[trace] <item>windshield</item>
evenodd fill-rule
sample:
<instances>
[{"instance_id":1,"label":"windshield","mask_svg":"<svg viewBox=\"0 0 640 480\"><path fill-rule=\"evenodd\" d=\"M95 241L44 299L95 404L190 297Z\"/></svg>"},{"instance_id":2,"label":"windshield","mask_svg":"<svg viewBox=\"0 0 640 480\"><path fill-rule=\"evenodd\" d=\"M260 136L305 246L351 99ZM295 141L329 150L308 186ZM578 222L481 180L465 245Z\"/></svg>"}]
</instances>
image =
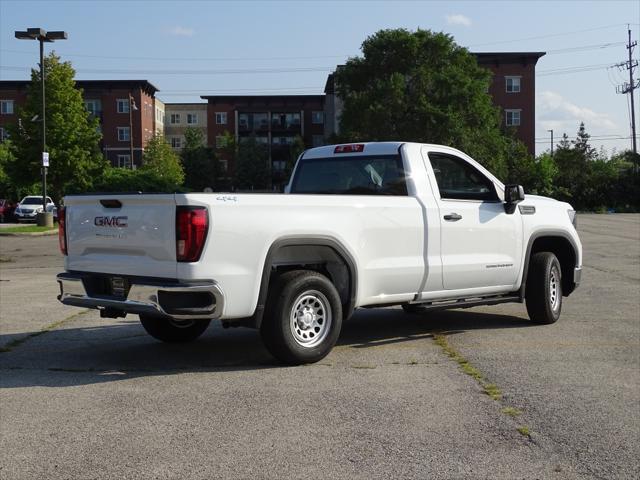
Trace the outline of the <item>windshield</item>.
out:
<instances>
[{"instance_id":1,"label":"windshield","mask_svg":"<svg viewBox=\"0 0 640 480\"><path fill-rule=\"evenodd\" d=\"M397 155L385 155L383 156L334 157L301 160L292 183L291 193L304 194L332 194L355 195L407 195L406 180L401 157Z\"/></svg>"},{"instance_id":2,"label":"windshield","mask_svg":"<svg viewBox=\"0 0 640 480\"><path fill-rule=\"evenodd\" d=\"M21 205L42 205L42 198L40 197L25 197L21 203Z\"/></svg>"}]
</instances>

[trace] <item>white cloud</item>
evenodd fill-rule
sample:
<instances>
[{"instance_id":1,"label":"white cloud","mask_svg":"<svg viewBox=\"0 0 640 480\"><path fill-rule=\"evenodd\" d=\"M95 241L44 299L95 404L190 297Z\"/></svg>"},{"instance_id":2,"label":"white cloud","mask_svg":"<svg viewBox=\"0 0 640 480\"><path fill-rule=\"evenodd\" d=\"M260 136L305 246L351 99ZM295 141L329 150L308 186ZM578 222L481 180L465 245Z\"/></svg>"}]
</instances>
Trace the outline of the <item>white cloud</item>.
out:
<instances>
[{"instance_id":1,"label":"white cloud","mask_svg":"<svg viewBox=\"0 0 640 480\"><path fill-rule=\"evenodd\" d=\"M549 91L542 91L538 96L537 100L538 122L541 127L546 130L551 129L559 136L566 132L572 139L579 126L580 122L584 122L588 132L607 133L617 129L617 126L608 113L598 113L589 108L576 105L555 92Z\"/></svg>"},{"instance_id":2,"label":"white cloud","mask_svg":"<svg viewBox=\"0 0 640 480\"><path fill-rule=\"evenodd\" d=\"M192 37L195 33L194 29L185 27L178 25L177 25L167 29L166 31L169 35L187 37Z\"/></svg>"},{"instance_id":3,"label":"white cloud","mask_svg":"<svg viewBox=\"0 0 640 480\"><path fill-rule=\"evenodd\" d=\"M446 15L446 18L447 24L452 25L462 25L467 27L471 26L472 22L470 18L461 14L448 14L450 15Z\"/></svg>"}]
</instances>

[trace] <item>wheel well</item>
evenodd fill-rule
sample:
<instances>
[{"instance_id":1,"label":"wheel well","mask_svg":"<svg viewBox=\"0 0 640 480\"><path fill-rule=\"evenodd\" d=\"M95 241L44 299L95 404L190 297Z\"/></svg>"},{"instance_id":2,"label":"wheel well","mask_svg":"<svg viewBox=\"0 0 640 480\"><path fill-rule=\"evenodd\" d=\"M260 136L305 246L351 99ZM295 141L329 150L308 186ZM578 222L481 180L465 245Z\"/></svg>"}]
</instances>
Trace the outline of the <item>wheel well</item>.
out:
<instances>
[{"instance_id":1,"label":"wheel well","mask_svg":"<svg viewBox=\"0 0 640 480\"><path fill-rule=\"evenodd\" d=\"M575 289L574 278L574 269L576 265L576 253L573 246L568 239L558 236L549 236L535 239L531 248L529 259L534 253L543 252L551 252L557 257L561 265L562 277L562 287L564 296L568 296Z\"/></svg>"},{"instance_id":2,"label":"wheel well","mask_svg":"<svg viewBox=\"0 0 640 480\"><path fill-rule=\"evenodd\" d=\"M352 298L352 273L348 261L332 247L325 245L285 245L276 250L271 260L271 276L278 275L288 271L302 269L315 271L328 277L337 289L346 313Z\"/></svg>"}]
</instances>

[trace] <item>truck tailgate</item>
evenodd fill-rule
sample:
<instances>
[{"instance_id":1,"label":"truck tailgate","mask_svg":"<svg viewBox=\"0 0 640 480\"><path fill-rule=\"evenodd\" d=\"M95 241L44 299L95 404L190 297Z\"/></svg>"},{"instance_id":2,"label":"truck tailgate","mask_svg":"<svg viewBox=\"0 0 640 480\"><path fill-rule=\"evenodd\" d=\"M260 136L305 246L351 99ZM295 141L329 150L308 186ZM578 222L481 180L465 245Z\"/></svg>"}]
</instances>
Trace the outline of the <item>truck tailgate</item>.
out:
<instances>
[{"instance_id":1,"label":"truck tailgate","mask_svg":"<svg viewBox=\"0 0 640 480\"><path fill-rule=\"evenodd\" d=\"M65 197L68 252L66 259L66 270L71 271L79 271L166 278L176 278L175 219L175 198L173 194L123 195L109 195L73 196Z\"/></svg>"}]
</instances>

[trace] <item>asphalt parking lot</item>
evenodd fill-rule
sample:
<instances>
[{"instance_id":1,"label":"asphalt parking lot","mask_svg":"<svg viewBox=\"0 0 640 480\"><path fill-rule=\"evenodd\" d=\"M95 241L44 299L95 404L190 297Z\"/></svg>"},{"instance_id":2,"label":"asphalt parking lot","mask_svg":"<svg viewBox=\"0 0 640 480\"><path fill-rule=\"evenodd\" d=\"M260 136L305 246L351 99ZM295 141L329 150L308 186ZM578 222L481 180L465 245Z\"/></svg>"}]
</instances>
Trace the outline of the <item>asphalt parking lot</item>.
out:
<instances>
[{"instance_id":1,"label":"asphalt parking lot","mask_svg":"<svg viewBox=\"0 0 640 480\"><path fill-rule=\"evenodd\" d=\"M321 363L300 367L283 367L274 362L262 347L257 331L212 326L195 344L163 345L145 334L136 317L100 319L98 313L59 305L55 275L63 268L56 237L0 237L0 479L61 478L506 478L640 478L640 215L580 215L579 228L585 251L583 285L564 302L562 318L553 326L531 326L522 305L512 304L410 316L397 308L359 311L345 324L338 347Z\"/></svg>"}]
</instances>

